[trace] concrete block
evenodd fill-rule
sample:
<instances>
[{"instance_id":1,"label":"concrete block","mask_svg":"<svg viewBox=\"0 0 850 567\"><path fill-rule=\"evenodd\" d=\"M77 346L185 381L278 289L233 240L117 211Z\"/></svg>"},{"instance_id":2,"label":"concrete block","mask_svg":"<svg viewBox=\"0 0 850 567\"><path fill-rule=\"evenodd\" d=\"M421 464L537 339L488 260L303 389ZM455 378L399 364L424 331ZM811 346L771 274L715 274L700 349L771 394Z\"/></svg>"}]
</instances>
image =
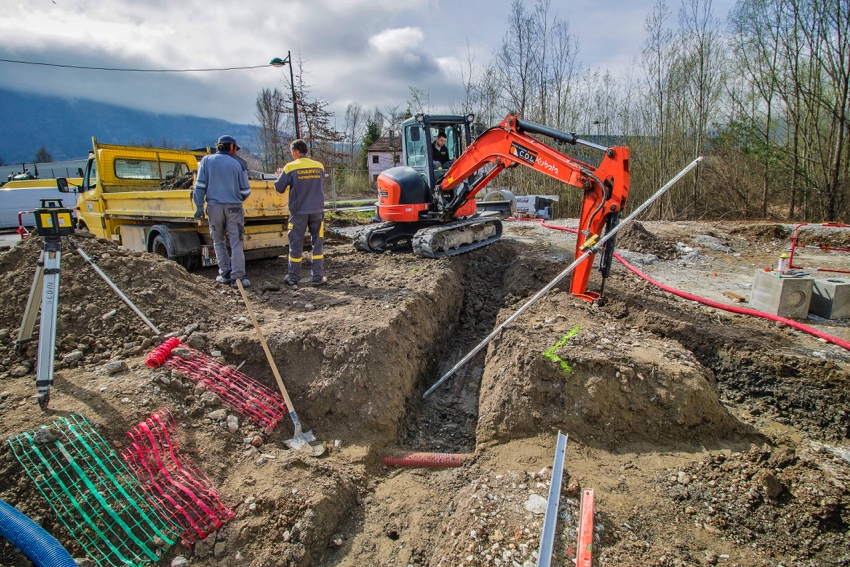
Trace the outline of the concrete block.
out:
<instances>
[{"instance_id":1,"label":"concrete block","mask_svg":"<svg viewBox=\"0 0 850 567\"><path fill-rule=\"evenodd\" d=\"M833 277L835 278L815 279L813 287L810 312L828 319L841 319L850 318L850 278Z\"/></svg>"},{"instance_id":2,"label":"concrete block","mask_svg":"<svg viewBox=\"0 0 850 567\"><path fill-rule=\"evenodd\" d=\"M774 272L766 272L762 270L756 270L754 277L751 305L754 309L777 316L793 319L806 319L808 315L812 294L814 279L806 276L792 277L785 276L780 277Z\"/></svg>"}]
</instances>

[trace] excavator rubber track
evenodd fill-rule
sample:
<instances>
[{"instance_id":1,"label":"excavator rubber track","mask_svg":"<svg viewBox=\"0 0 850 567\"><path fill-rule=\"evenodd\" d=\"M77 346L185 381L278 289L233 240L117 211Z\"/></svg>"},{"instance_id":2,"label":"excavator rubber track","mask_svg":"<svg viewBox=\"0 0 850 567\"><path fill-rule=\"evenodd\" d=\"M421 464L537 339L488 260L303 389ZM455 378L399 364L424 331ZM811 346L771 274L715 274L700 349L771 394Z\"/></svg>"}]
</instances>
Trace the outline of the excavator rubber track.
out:
<instances>
[{"instance_id":1,"label":"excavator rubber track","mask_svg":"<svg viewBox=\"0 0 850 567\"><path fill-rule=\"evenodd\" d=\"M417 231L413 237L413 250L415 255L428 258L439 258L459 255L488 245L499 239L502 233L502 224L500 219L496 217L474 217L466 219L453 221L430 226Z\"/></svg>"},{"instance_id":2,"label":"excavator rubber track","mask_svg":"<svg viewBox=\"0 0 850 567\"><path fill-rule=\"evenodd\" d=\"M379 253L406 249L411 247L413 237L419 224L402 224L391 222L384 222L372 225L357 234L353 242L355 249L366 252Z\"/></svg>"}]
</instances>

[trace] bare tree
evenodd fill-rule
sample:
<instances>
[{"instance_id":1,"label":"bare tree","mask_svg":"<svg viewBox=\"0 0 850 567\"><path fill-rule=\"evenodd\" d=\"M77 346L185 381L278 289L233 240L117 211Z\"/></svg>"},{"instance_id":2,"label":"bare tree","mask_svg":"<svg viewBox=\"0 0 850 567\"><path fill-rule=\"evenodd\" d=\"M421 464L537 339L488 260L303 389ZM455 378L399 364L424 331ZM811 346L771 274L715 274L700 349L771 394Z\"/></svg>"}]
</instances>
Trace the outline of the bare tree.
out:
<instances>
[{"instance_id":1,"label":"bare tree","mask_svg":"<svg viewBox=\"0 0 850 567\"><path fill-rule=\"evenodd\" d=\"M501 85L499 81L499 74L495 67L489 66L482 75L476 86L478 106L480 110L477 114L485 125L490 126L494 125L504 115L504 108Z\"/></svg>"},{"instance_id":2,"label":"bare tree","mask_svg":"<svg viewBox=\"0 0 850 567\"><path fill-rule=\"evenodd\" d=\"M265 171L274 171L278 165L284 163L286 155L281 139L282 127L284 116L284 97L280 90L263 88L257 97L256 104L255 117L258 123L258 131L259 145L262 149L261 160Z\"/></svg>"},{"instance_id":3,"label":"bare tree","mask_svg":"<svg viewBox=\"0 0 850 567\"><path fill-rule=\"evenodd\" d=\"M508 21L508 30L503 38L497 61L497 66L507 102L511 110L525 117L530 109L530 98L534 91L534 84L536 80L535 69L535 54L538 38L535 32L535 22L534 15L528 13L522 0L513 0Z\"/></svg>"},{"instance_id":4,"label":"bare tree","mask_svg":"<svg viewBox=\"0 0 850 567\"><path fill-rule=\"evenodd\" d=\"M399 164L401 157L399 151L401 147L401 125L407 117L407 113L399 111L400 105L386 106L383 114L385 118L384 131L389 140L393 155L393 164Z\"/></svg>"},{"instance_id":5,"label":"bare tree","mask_svg":"<svg viewBox=\"0 0 850 567\"><path fill-rule=\"evenodd\" d=\"M406 113L408 117L413 116L419 113L431 113L431 108L430 97L429 93L412 85L408 86L410 98L407 102L407 109Z\"/></svg>"},{"instance_id":6,"label":"bare tree","mask_svg":"<svg viewBox=\"0 0 850 567\"><path fill-rule=\"evenodd\" d=\"M665 149L666 120L671 69L672 32L665 26L671 12L664 0L656 0L653 10L646 18L644 26L647 35L642 52L646 80L644 94L647 98L648 105L645 109L646 114L647 134L656 140L656 154L651 162L652 178L657 186L662 186L666 174ZM659 218L664 218L663 206L658 206Z\"/></svg>"},{"instance_id":7,"label":"bare tree","mask_svg":"<svg viewBox=\"0 0 850 567\"><path fill-rule=\"evenodd\" d=\"M458 114L463 114L476 113L476 101L477 97L476 86L475 54L467 39L467 44L463 62L460 72L460 77L463 90L463 96L461 100L457 102L457 108L452 111Z\"/></svg>"},{"instance_id":8,"label":"bare tree","mask_svg":"<svg viewBox=\"0 0 850 567\"><path fill-rule=\"evenodd\" d=\"M559 129L574 127L568 119L568 109L571 103L570 97L575 91L574 83L581 71L581 63L576 61L580 48L578 39L571 33L568 21L562 20L553 25L552 36L552 44L551 88L552 110L551 114L553 126Z\"/></svg>"},{"instance_id":9,"label":"bare tree","mask_svg":"<svg viewBox=\"0 0 850 567\"><path fill-rule=\"evenodd\" d=\"M778 63L781 51L780 46L780 35L784 26L782 13L762 9L767 4L744 1L738 4L730 20L734 32L737 61L750 75L748 82L750 88L741 93L747 98L735 99L755 132L760 133L759 145L764 149L760 152L762 159L762 168L761 215L767 217L771 188L771 149L773 138L772 130L775 117L775 110L778 85ZM751 101L748 90L759 98Z\"/></svg>"},{"instance_id":10,"label":"bare tree","mask_svg":"<svg viewBox=\"0 0 850 567\"><path fill-rule=\"evenodd\" d=\"M723 44L720 34L720 22L714 17L711 0L683 0L679 11L680 39L679 45L683 48L679 53L686 92L690 102L686 107L689 130L693 139L693 151L690 157L695 158L703 153L707 131L710 122L718 113L718 104L725 78L725 68L722 50ZM699 168L692 177L692 206L696 207L699 200Z\"/></svg>"},{"instance_id":11,"label":"bare tree","mask_svg":"<svg viewBox=\"0 0 850 567\"><path fill-rule=\"evenodd\" d=\"M819 142L821 161L819 175L821 179L822 191L822 204L825 220L836 221L847 199L847 165L845 152L850 118L850 35L850 0L828 0L821 2L804 2L800 0L788 0L788 4L795 14L802 14L803 24L799 27L805 49L810 55L822 83L815 89L805 89L804 98L824 113L824 123L814 125L814 138Z\"/></svg>"}]
</instances>

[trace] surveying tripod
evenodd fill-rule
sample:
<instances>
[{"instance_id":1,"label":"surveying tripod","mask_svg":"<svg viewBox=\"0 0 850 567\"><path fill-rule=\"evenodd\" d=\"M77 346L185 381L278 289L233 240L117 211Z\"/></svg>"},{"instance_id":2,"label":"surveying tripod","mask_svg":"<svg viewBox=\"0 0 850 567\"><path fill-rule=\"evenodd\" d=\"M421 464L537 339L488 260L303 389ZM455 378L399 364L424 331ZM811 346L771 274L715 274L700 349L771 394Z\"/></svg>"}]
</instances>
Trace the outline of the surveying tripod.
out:
<instances>
[{"instance_id":1,"label":"surveying tripod","mask_svg":"<svg viewBox=\"0 0 850 567\"><path fill-rule=\"evenodd\" d=\"M40 304L41 320L38 341L37 372L36 376L37 400L42 410L46 409L49 401L50 387L53 383L54 361L58 307L60 265L62 238L74 233L71 210L62 206L62 201L58 199L44 199L40 208L34 210L37 234L43 237L43 244L15 348L16 353L23 357L26 351L26 345L31 339Z\"/></svg>"}]
</instances>

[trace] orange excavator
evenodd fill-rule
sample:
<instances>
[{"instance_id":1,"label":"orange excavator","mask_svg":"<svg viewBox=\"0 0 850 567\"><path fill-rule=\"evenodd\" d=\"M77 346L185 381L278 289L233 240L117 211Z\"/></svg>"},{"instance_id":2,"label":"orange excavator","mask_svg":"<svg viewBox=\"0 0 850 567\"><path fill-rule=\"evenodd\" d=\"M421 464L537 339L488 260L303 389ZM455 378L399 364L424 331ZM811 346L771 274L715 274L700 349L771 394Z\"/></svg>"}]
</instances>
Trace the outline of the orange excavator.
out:
<instances>
[{"instance_id":1,"label":"orange excavator","mask_svg":"<svg viewBox=\"0 0 850 567\"><path fill-rule=\"evenodd\" d=\"M412 246L415 255L432 258L457 255L485 246L499 239L502 233L501 219L510 215L510 201L475 200L475 196L505 169L521 165L526 166L584 191L575 256L593 252L574 272L570 288L572 294L588 301L595 301L602 294L586 290L595 257L594 246L602 233L614 229L626 203L629 187L629 151L627 147L605 147L564 132L525 120L515 114L509 114L497 126L484 130L474 122L474 116L434 115L421 114L402 123L402 165L385 170L377 178L379 197L376 211L382 222L371 226L356 237L354 244L358 250L377 253ZM600 164L596 167L568 156L535 138L532 134L548 137L558 142L587 147L604 153ZM604 243L600 264L603 280L608 276L614 245L613 238ZM446 155L437 142L438 136L448 150L449 162L438 161ZM478 134L473 141L473 129Z\"/></svg>"}]
</instances>

